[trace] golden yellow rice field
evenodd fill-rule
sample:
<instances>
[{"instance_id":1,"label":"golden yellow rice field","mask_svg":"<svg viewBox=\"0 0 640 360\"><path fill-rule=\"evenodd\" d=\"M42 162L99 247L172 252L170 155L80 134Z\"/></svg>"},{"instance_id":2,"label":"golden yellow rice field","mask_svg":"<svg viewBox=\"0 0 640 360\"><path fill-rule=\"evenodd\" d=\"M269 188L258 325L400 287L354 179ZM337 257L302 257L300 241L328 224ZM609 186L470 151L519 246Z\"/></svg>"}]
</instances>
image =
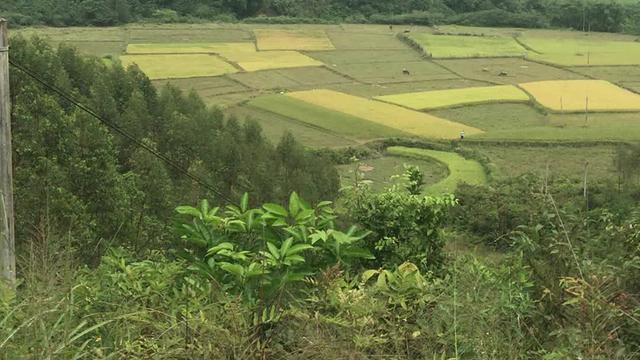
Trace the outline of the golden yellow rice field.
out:
<instances>
[{"instance_id":1,"label":"golden yellow rice field","mask_svg":"<svg viewBox=\"0 0 640 360\"><path fill-rule=\"evenodd\" d=\"M259 50L307 50L311 51L318 50L335 50L334 46L323 30L297 30L275 29L254 29L257 41L257 46Z\"/></svg>"},{"instance_id":2,"label":"golden yellow rice field","mask_svg":"<svg viewBox=\"0 0 640 360\"><path fill-rule=\"evenodd\" d=\"M640 111L640 95L634 93L619 87L607 81L601 80L560 80L558 81L544 81L519 84L523 89L528 92L543 106L553 110L569 112L584 111L588 108L589 111Z\"/></svg>"},{"instance_id":3,"label":"golden yellow rice field","mask_svg":"<svg viewBox=\"0 0 640 360\"><path fill-rule=\"evenodd\" d=\"M265 52L222 54L222 56L236 63L246 71L256 71L261 70L287 68L311 66L322 66L323 63L300 53L295 51L265 51Z\"/></svg>"},{"instance_id":4,"label":"golden yellow rice field","mask_svg":"<svg viewBox=\"0 0 640 360\"><path fill-rule=\"evenodd\" d=\"M137 44L128 44L126 52L128 54L177 54L200 53L219 53L256 52L255 44L248 42L245 43L159 43Z\"/></svg>"},{"instance_id":5,"label":"golden yellow rice field","mask_svg":"<svg viewBox=\"0 0 640 360\"><path fill-rule=\"evenodd\" d=\"M475 104L493 102L525 102L530 100L528 95L520 89L512 85L505 85L501 86L477 87L432 91L407 93L375 97L375 99L407 107L418 110L427 109L432 109L446 107L469 104Z\"/></svg>"},{"instance_id":6,"label":"golden yellow rice field","mask_svg":"<svg viewBox=\"0 0 640 360\"><path fill-rule=\"evenodd\" d=\"M174 54L170 55L124 55L119 58L125 67L136 63L146 74L151 79L186 78L194 77L215 76L231 73L234 73L238 71L235 67L214 55L200 54Z\"/></svg>"},{"instance_id":7,"label":"golden yellow rice field","mask_svg":"<svg viewBox=\"0 0 640 360\"><path fill-rule=\"evenodd\" d=\"M140 56L158 55L191 54L204 54L206 57L206 53L217 54L231 62L237 63L241 68L247 71L254 71L270 69L312 66L323 66L321 62L311 58L296 51L266 51L268 52L257 51L253 43L199 43L171 44L156 43L152 44L130 44L127 48L127 53L131 55L136 53ZM146 63L158 61L157 67L160 68L164 66L162 58L153 59L149 58L142 60ZM221 74L230 72L228 71Z\"/></svg>"},{"instance_id":8,"label":"golden yellow rice field","mask_svg":"<svg viewBox=\"0 0 640 360\"><path fill-rule=\"evenodd\" d=\"M312 90L288 93L288 96L316 105L357 117L419 136L433 138L450 139L457 138L462 130L468 135L481 134L482 130L427 114L411 110L398 106L329 90Z\"/></svg>"}]
</instances>

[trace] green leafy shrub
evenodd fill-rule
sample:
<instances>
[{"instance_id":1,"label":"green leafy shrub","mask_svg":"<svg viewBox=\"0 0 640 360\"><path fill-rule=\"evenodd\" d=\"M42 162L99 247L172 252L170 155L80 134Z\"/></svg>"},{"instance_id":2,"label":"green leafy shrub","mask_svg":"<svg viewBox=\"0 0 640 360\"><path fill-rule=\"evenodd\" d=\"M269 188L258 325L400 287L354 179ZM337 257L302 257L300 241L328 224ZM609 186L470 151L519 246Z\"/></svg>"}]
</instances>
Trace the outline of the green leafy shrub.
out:
<instances>
[{"instance_id":1,"label":"green leafy shrub","mask_svg":"<svg viewBox=\"0 0 640 360\"><path fill-rule=\"evenodd\" d=\"M247 193L242 198L239 206L229 206L223 211L218 207L210 208L207 201L202 201L199 208L184 206L178 207L177 212L192 220L179 223L178 228L184 250L180 254L191 263L191 268L215 281L220 288L240 295L252 304L263 302L271 305L293 295L294 285L328 267L337 266L348 268L353 260L374 258L370 252L361 246L368 233L358 232L353 227L345 232L336 229L334 224L335 216L330 202L321 202L314 209L300 199L296 193L292 193L287 208L273 203L264 204L261 208L250 208Z\"/></svg>"},{"instance_id":2,"label":"green leafy shrub","mask_svg":"<svg viewBox=\"0 0 640 360\"><path fill-rule=\"evenodd\" d=\"M456 200L452 196L446 197L426 197L412 194L392 188L384 192L375 194L369 191L367 185L347 189L346 203L347 215L356 223L373 233L365 239L376 259L370 264L377 267L390 266L397 266L407 261L414 263L423 271L429 270L436 272L441 271L444 261L444 256L443 252L444 240L440 235L440 229L447 216L447 210L456 204Z\"/></svg>"},{"instance_id":3,"label":"green leafy shrub","mask_svg":"<svg viewBox=\"0 0 640 360\"><path fill-rule=\"evenodd\" d=\"M460 185L457 194L460 205L453 213L455 223L474 235L482 242L490 246L503 250L511 247L512 243L510 236L521 225L531 224L541 217L544 205L543 195L539 192L543 185L540 179L528 176L524 176L518 179L507 180L487 186Z\"/></svg>"}]
</instances>

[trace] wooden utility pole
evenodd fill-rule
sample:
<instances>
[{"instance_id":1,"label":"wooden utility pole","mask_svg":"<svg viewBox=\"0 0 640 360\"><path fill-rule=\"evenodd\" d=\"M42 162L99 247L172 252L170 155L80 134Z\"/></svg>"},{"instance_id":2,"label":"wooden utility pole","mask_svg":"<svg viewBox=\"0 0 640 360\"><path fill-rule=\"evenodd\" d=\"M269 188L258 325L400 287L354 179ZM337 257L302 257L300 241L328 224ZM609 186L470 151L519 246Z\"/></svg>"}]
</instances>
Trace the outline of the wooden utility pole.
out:
<instances>
[{"instance_id":1,"label":"wooden utility pole","mask_svg":"<svg viewBox=\"0 0 640 360\"><path fill-rule=\"evenodd\" d=\"M588 95L585 99L585 125L583 126L587 127L588 126L589 114L589 99Z\"/></svg>"},{"instance_id":2,"label":"wooden utility pole","mask_svg":"<svg viewBox=\"0 0 640 360\"><path fill-rule=\"evenodd\" d=\"M15 264L15 232L12 175L12 149L11 116L9 77L9 41L7 23L5 19L0 18L0 281L4 281L13 287L16 279Z\"/></svg>"},{"instance_id":3,"label":"wooden utility pole","mask_svg":"<svg viewBox=\"0 0 640 360\"><path fill-rule=\"evenodd\" d=\"M584 175L583 190L583 194L585 201L587 211L589 207L588 202L588 171L589 163L587 160L585 163L584 170Z\"/></svg>"}]
</instances>

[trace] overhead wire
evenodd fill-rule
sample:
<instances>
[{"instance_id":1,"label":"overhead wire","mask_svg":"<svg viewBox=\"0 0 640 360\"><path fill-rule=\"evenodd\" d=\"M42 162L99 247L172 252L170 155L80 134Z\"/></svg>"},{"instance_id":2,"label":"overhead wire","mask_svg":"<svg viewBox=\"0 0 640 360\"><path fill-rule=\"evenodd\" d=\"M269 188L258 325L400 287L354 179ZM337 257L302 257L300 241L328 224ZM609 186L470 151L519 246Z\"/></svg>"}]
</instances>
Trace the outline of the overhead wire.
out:
<instances>
[{"instance_id":1,"label":"overhead wire","mask_svg":"<svg viewBox=\"0 0 640 360\"><path fill-rule=\"evenodd\" d=\"M78 101L74 97L58 87L44 80L33 71L17 63L13 60L9 59L9 64L19 70L48 90L56 94L76 107L96 119L116 133L127 139L137 146L143 149L184 175L202 187L214 193L221 199L230 204L234 203L225 194L218 189L196 175L192 173L167 156L162 154L150 146L141 141L121 127L99 115L96 111Z\"/></svg>"}]
</instances>

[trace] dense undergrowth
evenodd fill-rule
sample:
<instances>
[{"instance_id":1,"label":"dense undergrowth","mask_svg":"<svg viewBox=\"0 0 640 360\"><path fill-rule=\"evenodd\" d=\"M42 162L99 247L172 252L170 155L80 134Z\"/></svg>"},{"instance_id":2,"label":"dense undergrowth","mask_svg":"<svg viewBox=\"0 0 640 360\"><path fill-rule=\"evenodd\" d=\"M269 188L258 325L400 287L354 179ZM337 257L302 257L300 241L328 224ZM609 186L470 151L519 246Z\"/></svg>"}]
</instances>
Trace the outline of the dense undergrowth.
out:
<instances>
[{"instance_id":1,"label":"dense undergrowth","mask_svg":"<svg viewBox=\"0 0 640 360\"><path fill-rule=\"evenodd\" d=\"M111 248L95 269L76 265L62 238L33 238L22 259L23 271L17 293L4 290L0 310L0 352L4 358L123 358L330 359L387 357L421 359L635 359L640 353L640 246L638 191L618 193L594 185L588 209L578 185L528 176L497 184L495 188L469 187L460 189L459 200L424 198L398 186L378 195L364 191L363 185L346 190L338 213L328 201L312 208L294 193L288 202L251 208L246 196L237 205L218 208L203 201L198 207L182 206L177 209L173 244L140 258L125 247Z\"/></svg>"}]
</instances>

